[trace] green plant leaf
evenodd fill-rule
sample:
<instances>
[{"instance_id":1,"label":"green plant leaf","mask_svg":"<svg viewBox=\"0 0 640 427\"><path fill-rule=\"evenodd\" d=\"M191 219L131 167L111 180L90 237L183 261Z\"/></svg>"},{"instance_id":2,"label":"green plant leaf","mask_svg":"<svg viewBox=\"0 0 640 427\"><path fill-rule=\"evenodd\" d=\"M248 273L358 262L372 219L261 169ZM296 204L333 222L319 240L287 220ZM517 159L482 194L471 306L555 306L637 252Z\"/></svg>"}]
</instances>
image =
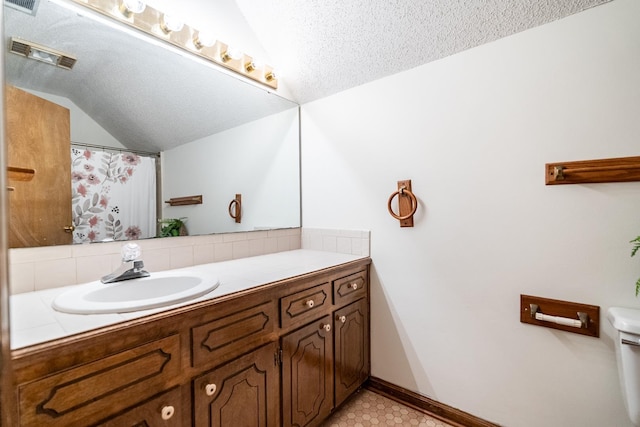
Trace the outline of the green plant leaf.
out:
<instances>
[{"instance_id":1,"label":"green plant leaf","mask_svg":"<svg viewBox=\"0 0 640 427\"><path fill-rule=\"evenodd\" d=\"M640 248L640 236L639 236L629 242L633 244L632 252L631 250L631 255L632 257L636 255L636 254Z\"/></svg>"},{"instance_id":2,"label":"green plant leaf","mask_svg":"<svg viewBox=\"0 0 640 427\"><path fill-rule=\"evenodd\" d=\"M638 279L636 283L636 296L637 298L640 293L640 279Z\"/></svg>"},{"instance_id":3,"label":"green plant leaf","mask_svg":"<svg viewBox=\"0 0 640 427\"><path fill-rule=\"evenodd\" d=\"M161 227L160 237L166 237L179 236L179 230L184 224L187 218L185 216L180 218L169 218L157 220L162 224L166 224Z\"/></svg>"}]
</instances>

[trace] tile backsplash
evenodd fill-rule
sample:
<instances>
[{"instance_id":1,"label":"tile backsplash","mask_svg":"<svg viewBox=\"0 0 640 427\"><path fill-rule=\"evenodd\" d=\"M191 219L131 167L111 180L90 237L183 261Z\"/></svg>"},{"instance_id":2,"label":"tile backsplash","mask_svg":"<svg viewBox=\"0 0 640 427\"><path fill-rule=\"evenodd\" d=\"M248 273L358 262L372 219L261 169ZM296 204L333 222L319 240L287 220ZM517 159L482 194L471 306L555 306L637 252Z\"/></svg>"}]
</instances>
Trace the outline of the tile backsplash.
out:
<instances>
[{"instance_id":1,"label":"tile backsplash","mask_svg":"<svg viewBox=\"0 0 640 427\"><path fill-rule=\"evenodd\" d=\"M308 228L293 228L289 229L267 230L244 232L141 240L136 242L140 245L145 268L152 272L261 255L298 249L306 249L333 252L363 256L369 256L370 231L361 230L347 230ZM115 270L121 263L121 247L125 242L102 243L10 249L9 256L10 292L16 294L93 281Z\"/></svg>"},{"instance_id":2,"label":"tile backsplash","mask_svg":"<svg viewBox=\"0 0 640 427\"><path fill-rule=\"evenodd\" d=\"M302 228L302 249L307 249L334 252L355 255L370 256L370 231L366 230L348 230L330 229L308 228Z\"/></svg>"},{"instance_id":3,"label":"tile backsplash","mask_svg":"<svg viewBox=\"0 0 640 427\"><path fill-rule=\"evenodd\" d=\"M15 294L93 281L115 270L121 263L121 247L125 242L100 243L13 249L9 249L10 293ZM141 240L136 242L140 245L145 268L150 271L158 271L279 252L301 248L301 228L285 229L218 234Z\"/></svg>"}]
</instances>

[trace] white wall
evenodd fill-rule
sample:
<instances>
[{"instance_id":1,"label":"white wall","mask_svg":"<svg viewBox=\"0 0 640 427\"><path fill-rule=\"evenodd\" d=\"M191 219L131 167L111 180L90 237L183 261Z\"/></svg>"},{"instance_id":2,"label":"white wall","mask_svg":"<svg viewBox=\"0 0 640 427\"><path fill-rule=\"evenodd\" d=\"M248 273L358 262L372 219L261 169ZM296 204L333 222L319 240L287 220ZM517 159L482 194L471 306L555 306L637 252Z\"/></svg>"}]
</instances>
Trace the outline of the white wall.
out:
<instances>
[{"instance_id":1,"label":"white wall","mask_svg":"<svg viewBox=\"0 0 640 427\"><path fill-rule=\"evenodd\" d=\"M167 203L163 210L163 218L187 217L187 228L191 234L205 234L215 232L231 232L270 228L300 227L299 132L298 108L293 108L181 146L162 153L163 201L171 198L203 194L203 203L199 205L179 206L170 207ZM237 225L228 213L228 206L238 192L242 197L242 222Z\"/></svg>"},{"instance_id":2,"label":"white wall","mask_svg":"<svg viewBox=\"0 0 640 427\"><path fill-rule=\"evenodd\" d=\"M488 420L508 426L629 426L619 389L614 352L614 332L604 317L609 306L640 307L633 285L640 274L639 260L630 258L629 240L640 234L640 183L544 186L544 163L640 155L640 1L617 0L571 17L302 106L303 227L370 229L372 262L372 374ZM593 338L519 323L520 293L601 306L601 338ZM387 213L386 200L402 179L411 179L420 202L414 228L403 228Z\"/></svg>"}]
</instances>

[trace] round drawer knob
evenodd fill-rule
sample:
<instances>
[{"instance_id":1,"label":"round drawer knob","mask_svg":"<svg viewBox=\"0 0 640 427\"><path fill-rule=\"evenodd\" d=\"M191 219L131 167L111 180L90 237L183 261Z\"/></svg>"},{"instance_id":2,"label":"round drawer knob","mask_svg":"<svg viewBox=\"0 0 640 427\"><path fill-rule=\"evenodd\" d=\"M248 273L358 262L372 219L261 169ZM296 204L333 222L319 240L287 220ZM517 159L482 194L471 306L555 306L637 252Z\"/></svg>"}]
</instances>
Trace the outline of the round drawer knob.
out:
<instances>
[{"instance_id":1,"label":"round drawer knob","mask_svg":"<svg viewBox=\"0 0 640 427\"><path fill-rule=\"evenodd\" d=\"M321 325L321 329L323 329L327 332L330 332L331 330L331 325L329 324L323 324L325 325Z\"/></svg>"},{"instance_id":2,"label":"round drawer knob","mask_svg":"<svg viewBox=\"0 0 640 427\"><path fill-rule=\"evenodd\" d=\"M308 308L313 308L314 306L314 301L312 300L307 300L309 301L305 301L307 302L305 303Z\"/></svg>"},{"instance_id":3,"label":"round drawer knob","mask_svg":"<svg viewBox=\"0 0 640 427\"><path fill-rule=\"evenodd\" d=\"M346 321L346 316L342 315L344 316L339 316L338 319L341 323L345 323Z\"/></svg>"},{"instance_id":4,"label":"round drawer knob","mask_svg":"<svg viewBox=\"0 0 640 427\"><path fill-rule=\"evenodd\" d=\"M217 388L216 384L207 384L205 387L205 391L208 396L211 396L215 394L217 389Z\"/></svg>"},{"instance_id":5,"label":"round drawer knob","mask_svg":"<svg viewBox=\"0 0 640 427\"><path fill-rule=\"evenodd\" d=\"M168 420L173 417L173 416L175 412L175 408L172 406L168 405L161 408L161 416L163 420Z\"/></svg>"},{"instance_id":6,"label":"round drawer knob","mask_svg":"<svg viewBox=\"0 0 640 427\"><path fill-rule=\"evenodd\" d=\"M358 288L358 283L355 282L351 284L351 288L354 290L357 290Z\"/></svg>"}]
</instances>

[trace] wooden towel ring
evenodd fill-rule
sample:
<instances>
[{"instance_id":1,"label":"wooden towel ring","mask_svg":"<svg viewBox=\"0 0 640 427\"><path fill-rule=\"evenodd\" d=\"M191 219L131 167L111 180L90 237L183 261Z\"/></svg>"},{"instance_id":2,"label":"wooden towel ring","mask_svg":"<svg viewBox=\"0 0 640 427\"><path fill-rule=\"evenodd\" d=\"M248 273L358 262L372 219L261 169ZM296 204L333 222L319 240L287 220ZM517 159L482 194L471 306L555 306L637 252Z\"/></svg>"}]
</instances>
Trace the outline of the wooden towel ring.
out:
<instances>
[{"instance_id":1,"label":"wooden towel ring","mask_svg":"<svg viewBox=\"0 0 640 427\"><path fill-rule=\"evenodd\" d=\"M418 205L417 200L415 196L411 191L404 187L401 187L400 189L392 194L391 195L388 200L388 210L392 217L398 220L405 220L412 217L415 213L417 209ZM401 216L394 213L392 209L392 202L395 196L404 194L408 195L411 201L411 210L408 214Z\"/></svg>"},{"instance_id":2,"label":"wooden towel ring","mask_svg":"<svg viewBox=\"0 0 640 427\"><path fill-rule=\"evenodd\" d=\"M236 194L236 197L230 203L228 207L228 211L230 216L234 219L236 223L241 223L242 208L241 207L241 194ZM232 210L235 204L235 215Z\"/></svg>"}]
</instances>

